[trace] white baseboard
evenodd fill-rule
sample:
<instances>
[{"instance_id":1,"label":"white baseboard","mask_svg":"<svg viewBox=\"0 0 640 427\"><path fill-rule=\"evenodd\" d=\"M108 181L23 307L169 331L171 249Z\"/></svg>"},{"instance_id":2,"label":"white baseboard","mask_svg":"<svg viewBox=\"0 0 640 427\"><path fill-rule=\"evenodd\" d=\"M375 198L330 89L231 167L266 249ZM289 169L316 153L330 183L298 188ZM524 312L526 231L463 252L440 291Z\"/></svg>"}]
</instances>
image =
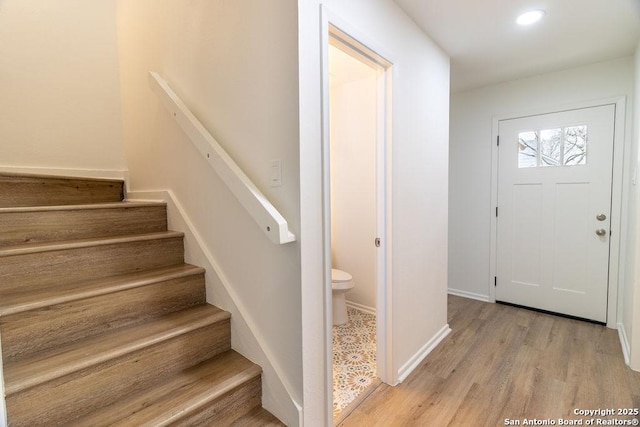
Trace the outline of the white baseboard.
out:
<instances>
[{"instance_id":1,"label":"white baseboard","mask_svg":"<svg viewBox=\"0 0 640 427\"><path fill-rule=\"evenodd\" d=\"M8 173L38 175L44 175L60 177L73 177L99 179L118 179L127 180L128 176L128 170L93 169L59 168L37 167L20 167L4 165L0 165L0 172Z\"/></svg>"},{"instance_id":2,"label":"white baseboard","mask_svg":"<svg viewBox=\"0 0 640 427\"><path fill-rule=\"evenodd\" d=\"M185 233L185 250L188 241L192 243L200 253L200 259L205 269L212 272L219 280L234 306L235 312L242 318L236 322L244 322L248 330L264 357L254 361L263 367L263 391L269 385L265 383L266 376L273 372L290 401L290 411L295 412L295 416L298 422L303 419L302 413L303 409L293 396L293 387L287 380L279 363L275 361L275 357L264 339L257 331L256 322L250 314L222 269L208 249L206 244L173 192L169 190L154 190L150 191L132 191L128 193L128 201L143 201L166 202L169 209L180 223L171 228ZM273 409L263 400L264 407L276 415L280 415ZM231 308L220 307L231 311ZM294 417L290 415L289 420Z\"/></svg>"},{"instance_id":3,"label":"white baseboard","mask_svg":"<svg viewBox=\"0 0 640 427\"><path fill-rule=\"evenodd\" d=\"M347 300L346 302L346 306L368 314L376 315L376 309L360 304Z\"/></svg>"},{"instance_id":4,"label":"white baseboard","mask_svg":"<svg viewBox=\"0 0 640 427\"><path fill-rule=\"evenodd\" d=\"M449 288L448 289L448 294L461 297L473 299L485 302L490 302L489 297L488 295L484 295L455 289Z\"/></svg>"},{"instance_id":5,"label":"white baseboard","mask_svg":"<svg viewBox=\"0 0 640 427\"><path fill-rule=\"evenodd\" d=\"M422 361L451 331L450 327L447 323L413 356L398 370L398 382L400 383L404 381L407 377Z\"/></svg>"},{"instance_id":6,"label":"white baseboard","mask_svg":"<svg viewBox=\"0 0 640 427\"><path fill-rule=\"evenodd\" d=\"M625 328L623 323L618 323L617 326L618 333L625 362L628 367L630 364L630 347Z\"/></svg>"}]
</instances>

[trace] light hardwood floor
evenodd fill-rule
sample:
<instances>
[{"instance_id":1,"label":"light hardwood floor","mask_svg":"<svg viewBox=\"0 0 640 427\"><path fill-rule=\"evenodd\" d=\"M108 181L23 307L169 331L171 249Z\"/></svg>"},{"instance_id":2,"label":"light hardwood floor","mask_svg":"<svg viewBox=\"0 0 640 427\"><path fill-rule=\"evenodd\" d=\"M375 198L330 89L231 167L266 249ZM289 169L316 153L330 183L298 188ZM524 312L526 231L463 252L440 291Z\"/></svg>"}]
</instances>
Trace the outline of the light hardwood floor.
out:
<instances>
[{"instance_id":1,"label":"light hardwood floor","mask_svg":"<svg viewBox=\"0 0 640 427\"><path fill-rule=\"evenodd\" d=\"M640 373L632 371L625 365L617 332L602 326L512 307L449 296L449 323L453 331L416 369L402 384L392 387L382 384L353 412L341 423L340 427L365 426L507 426L506 419L517 420L523 423L525 419L554 420L558 426L558 418L573 420L601 419L606 420L631 418L621 416L589 417L574 415L574 409L640 408Z\"/></svg>"}]
</instances>

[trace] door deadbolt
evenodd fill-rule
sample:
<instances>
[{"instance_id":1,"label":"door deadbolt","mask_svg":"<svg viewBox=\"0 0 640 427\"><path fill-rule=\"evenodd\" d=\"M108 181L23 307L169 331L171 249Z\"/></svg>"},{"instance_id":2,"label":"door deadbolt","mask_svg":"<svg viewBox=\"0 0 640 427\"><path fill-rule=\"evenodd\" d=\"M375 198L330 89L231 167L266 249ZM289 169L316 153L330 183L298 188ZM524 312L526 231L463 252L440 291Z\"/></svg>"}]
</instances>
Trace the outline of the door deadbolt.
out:
<instances>
[{"instance_id":1,"label":"door deadbolt","mask_svg":"<svg viewBox=\"0 0 640 427\"><path fill-rule=\"evenodd\" d=\"M374 242L376 247L380 247L381 245L381 239L379 238L375 238Z\"/></svg>"},{"instance_id":2,"label":"door deadbolt","mask_svg":"<svg viewBox=\"0 0 640 427\"><path fill-rule=\"evenodd\" d=\"M603 221L607 219L605 218L607 218L605 214L598 214L596 217L596 219L599 221Z\"/></svg>"}]
</instances>

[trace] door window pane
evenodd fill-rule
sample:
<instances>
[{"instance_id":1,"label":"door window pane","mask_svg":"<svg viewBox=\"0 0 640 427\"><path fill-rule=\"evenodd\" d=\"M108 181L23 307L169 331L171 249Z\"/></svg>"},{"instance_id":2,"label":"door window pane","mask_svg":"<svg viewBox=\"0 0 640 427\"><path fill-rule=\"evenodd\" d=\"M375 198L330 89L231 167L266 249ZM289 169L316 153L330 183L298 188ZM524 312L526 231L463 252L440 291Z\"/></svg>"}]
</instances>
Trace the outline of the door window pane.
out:
<instances>
[{"instance_id":1,"label":"door window pane","mask_svg":"<svg viewBox=\"0 0 640 427\"><path fill-rule=\"evenodd\" d=\"M588 130L586 125L577 125L563 128L546 129L520 132L518 136L518 168L585 165L587 161L587 139Z\"/></svg>"},{"instance_id":2,"label":"door window pane","mask_svg":"<svg viewBox=\"0 0 640 427\"><path fill-rule=\"evenodd\" d=\"M562 131L561 127L556 129L546 129L540 131L540 166L557 166L562 164L562 153L563 149L562 138Z\"/></svg>"},{"instance_id":3,"label":"door window pane","mask_svg":"<svg viewBox=\"0 0 640 427\"><path fill-rule=\"evenodd\" d=\"M531 131L519 133L519 160L519 168L537 167L538 163L537 155L538 147L538 137L537 132Z\"/></svg>"},{"instance_id":4,"label":"door window pane","mask_svg":"<svg viewBox=\"0 0 640 427\"><path fill-rule=\"evenodd\" d=\"M565 128L564 137L564 165L570 166L577 165L582 165L586 164L587 154L587 125L582 125L580 126L574 126Z\"/></svg>"}]
</instances>

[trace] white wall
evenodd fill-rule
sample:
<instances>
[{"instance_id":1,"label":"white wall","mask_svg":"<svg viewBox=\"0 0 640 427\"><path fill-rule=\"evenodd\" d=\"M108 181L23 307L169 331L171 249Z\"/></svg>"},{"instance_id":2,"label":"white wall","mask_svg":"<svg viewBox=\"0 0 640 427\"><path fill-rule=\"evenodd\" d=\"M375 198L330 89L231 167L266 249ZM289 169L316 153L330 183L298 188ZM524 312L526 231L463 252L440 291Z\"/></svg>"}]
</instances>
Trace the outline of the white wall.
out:
<instances>
[{"instance_id":1,"label":"white wall","mask_svg":"<svg viewBox=\"0 0 640 427\"><path fill-rule=\"evenodd\" d=\"M115 2L107 0L86 1L80 0L5 0L0 3L0 89L2 99L0 106L0 170L23 172L45 173L69 170L68 174L100 176L122 175L124 167L116 31Z\"/></svg>"},{"instance_id":2,"label":"white wall","mask_svg":"<svg viewBox=\"0 0 640 427\"><path fill-rule=\"evenodd\" d=\"M118 2L118 14L125 149L131 177L131 189L133 193L154 190L170 190L221 270L218 277L211 271L207 272L207 300L232 312L232 346L263 367L263 405L289 425L298 425L296 402L302 402L302 358L300 294L300 263L298 243L275 245L266 237L198 153L149 89L148 71L158 71L224 148L285 217L296 235L299 229L297 45L296 1L240 0L230 1L122 0ZM271 159L282 160L282 187L269 187ZM245 320L221 284L224 280L232 289L244 310ZM194 242L187 238L187 260L196 260ZM261 349L254 334L267 345ZM255 327L253 332L248 329L247 322Z\"/></svg>"},{"instance_id":3,"label":"white wall","mask_svg":"<svg viewBox=\"0 0 640 427\"><path fill-rule=\"evenodd\" d=\"M377 71L336 48L331 46L329 61L337 66L329 65L333 72L343 75L348 74L345 82L336 82L341 76L331 76L330 102L331 152L331 240L333 267L347 272L353 276L354 288L346 294L347 300L375 312L376 304L376 249L374 245L376 234L376 196L377 92Z\"/></svg>"},{"instance_id":4,"label":"white wall","mask_svg":"<svg viewBox=\"0 0 640 427\"><path fill-rule=\"evenodd\" d=\"M623 292L622 318L622 330L629 346L629 364L635 370L640 370L640 319L640 288L637 280L640 276L640 240L637 232L640 219L638 215L638 205L640 198L640 186L637 182L629 188L629 223L625 285ZM634 72L633 77L634 81L633 114L632 118L633 130L631 142L632 148L630 155L631 175L636 177L640 166L639 152L640 142L640 43L639 41L634 58Z\"/></svg>"},{"instance_id":5,"label":"white wall","mask_svg":"<svg viewBox=\"0 0 640 427\"><path fill-rule=\"evenodd\" d=\"M493 118L506 116L546 108L552 109L575 103L632 94L632 58L614 60L453 94L451 98L449 221L449 287L452 292L481 299L489 299L490 273L490 235L491 217L494 213L491 203L491 176L492 130ZM629 175L627 170L622 192L628 192ZM629 120L630 108L626 108ZM625 232L623 227L623 246Z\"/></svg>"},{"instance_id":6,"label":"white wall","mask_svg":"<svg viewBox=\"0 0 640 427\"><path fill-rule=\"evenodd\" d=\"M449 58L390 0L353 0L348 2L337 0L299 2L300 119L302 295L303 307L304 383L305 425L329 425L329 397L317 395L330 379L326 360L329 356L326 340L330 320L324 316L329 299L324 273L322 174L322 85L320 41L320 4L325 7L368 40L361 40L393 62L392 151L393 166L392 233L392 277L392 370L398 379L402 370L420 357L434 337L446 327L448 143Z\"/></svg>"}]
</instances>

